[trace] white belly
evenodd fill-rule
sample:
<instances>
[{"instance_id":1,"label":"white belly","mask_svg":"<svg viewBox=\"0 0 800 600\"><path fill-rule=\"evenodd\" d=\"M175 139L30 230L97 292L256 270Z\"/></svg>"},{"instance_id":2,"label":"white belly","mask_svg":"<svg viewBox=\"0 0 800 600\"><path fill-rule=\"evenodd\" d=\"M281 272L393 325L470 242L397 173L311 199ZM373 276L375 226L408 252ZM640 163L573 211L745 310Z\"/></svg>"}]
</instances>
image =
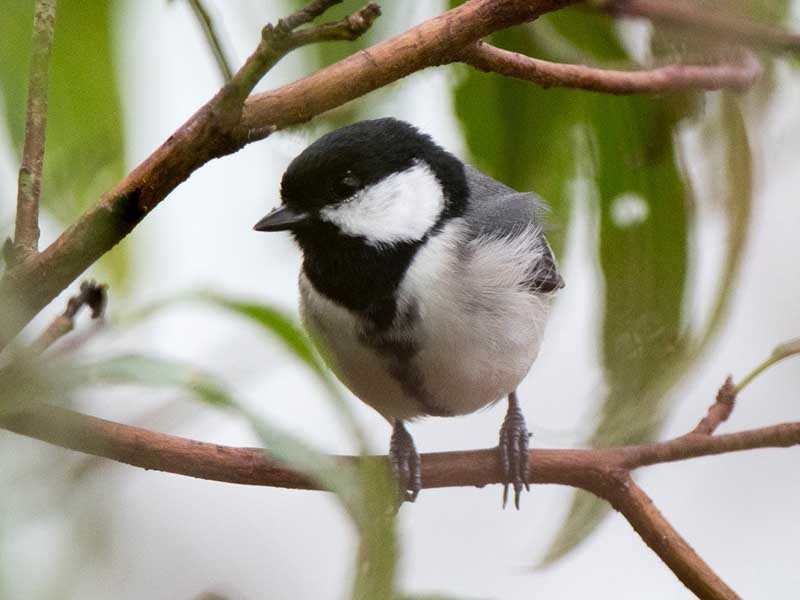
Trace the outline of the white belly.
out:
<instances>
[{"instance_id":1,"label":"white belly","mask_svg":"<svg viewBox=\"0 0 800 600\"><path fill-rule=\"evenodd\" d=\"M401 370L392 354L366 342L364 323L354 314L317 292L304 276L300 278L302 319L325 360L342 382L358 397L388 419L409 419L427 414L456 415L471 413L499 400L514 390L527 373L538 353L550 305L550 297L532 293L528 286L536 236L522 236L512 242L502 239L471 243L456 252L466 229L457 219L425 244L412 262L399 288L398 312L410 310L415 316L411 330L399 325L388 333L393 340L414 341L414 351Z\"/></svg>"}]
</instances>

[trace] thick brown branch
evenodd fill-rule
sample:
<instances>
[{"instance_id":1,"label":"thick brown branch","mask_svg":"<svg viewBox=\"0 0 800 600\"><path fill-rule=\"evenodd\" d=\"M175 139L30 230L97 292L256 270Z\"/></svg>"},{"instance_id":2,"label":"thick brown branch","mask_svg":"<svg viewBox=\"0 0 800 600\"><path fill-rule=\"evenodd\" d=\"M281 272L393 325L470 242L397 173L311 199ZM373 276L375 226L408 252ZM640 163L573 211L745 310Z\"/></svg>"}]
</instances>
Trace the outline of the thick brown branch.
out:
<instances>
[{"instance_id":1,"label":"thick brown branch","mask_svg":"<svg viewBox=\"0 0 800 600\"><path fill-rule=\"evenodd\" d=\"M567 485L582 488L611 502L628 520L645 541L692 591L704 598L737 598L673 529L643 492L630 481L629 470L646 465L756 448L785 447L800 444L800 423L789 423L770 427L717 436L690 434L673 440L640 446L589 450L533 450L528 455L532 464L530 482ZM263 449L230 447L196 441L116 423L51 406L39 406L0 416L0 426L14 432L68 448L143 468L232 483L301 489L320 489L301 474L273 459ZM496 448L480 450L426 454L422 456L424 488L481 486L501 482L502 472ZM385 457L337 457L344 461L358 460L385 461Z\"/></svg>"},{"instance_id":2,"label":"thick brown branch","mask_svg":"<svg viewBox=\"0 0 800 600\"><path fill-rule=\"evenodd\" d=\"M242 484L303 489L319 489L302 475L271 458L268 452L257 448L239 448L201 442L100 419L58 407L39 405L15 414L0 416L0 427L53 444L150 470L157 470L211 480ZM601 486L605 470L611 465L617 464L622 457L617 452L608 450L538 450L533 453L536 466L533 481L540 483L556 483L596 489ZM502 474L495 449L426 454L423 458L423 479L426 488L477 486L500 482ZM356 460L355 456L338 458L345 461ZM385 460L385 457L370 457L364 460Z\"/></svg>"},{"instance_id":3,"label":"thick brown branch","mask_svg":"<svg viewBox=\"0 0 800 600\"><path fill-rule=\"evenodd\" d=\"M39 405L15 414L0 416L0 426L14 432L67 448L103 457L134 466L212 480L243 484L306 489L318 489L293 470L280 465L261 449L229 447L182 438L88 416L58 407ZM672 440L637 446L586 450L556 450L538 449L530 451L531 483L568 485L585 489L604 497L608 496L607 485L617 485L615 473L649 465L752 449L788 447L800 444L800 423L788 423L716 436L689 434ZM487 485L500 482L503 474L495 448L478 450L424 454L422 459L424 488L432 488ZM372 457L367 460L384 460L386 457ZM355 457L340 457L341 460L355 460Z\"/></svg>"},{"instance_id":4,"label":"thick brown branch","mask_svg":"<svg viewBox=\"0 0 800 600\"><path fill-rule=\"evenodd\" d=\"M760 23L750 18L708 8L694 1L656 0L605 0L600 3L610 14L643 17L656 23L709 34L737 43L781 51L800 51L800 35L765 23Z\"/></svg>"},{"instance_id":5,"label":"thick brown branch","mask_svg":"<svg viewBox=\"0 0 800 600\"><path fill-rule=\"evenodd\" d=\"M744 51L736 62L705 65L689 65L675 64L642 71L626 71L599 69L581 65L555 63L504 50L481 42L464 49L460 57L462 61L482 71L495 73L529 81L545 87L567 87L612 94L628 94L657 93L686 90L717 90L726 88L744 90L750 87L761 73L761 66L750 51Z\"/></svg>"},{"instance_id":6,"label":"thick brown branch","mask_svg":"<svg viewBox=\"0 0 800 600\"><path fill-rule=\"evenodd\" d=\"M56 0L39 0L35 1L25 137L18 183L17 210L15 229L14 261L23 261L36 253L39 236L38 226L42 168L44 156L47 115L47 98L50 60L55 22L56 10Z\"/></svg>"}]
</instances>

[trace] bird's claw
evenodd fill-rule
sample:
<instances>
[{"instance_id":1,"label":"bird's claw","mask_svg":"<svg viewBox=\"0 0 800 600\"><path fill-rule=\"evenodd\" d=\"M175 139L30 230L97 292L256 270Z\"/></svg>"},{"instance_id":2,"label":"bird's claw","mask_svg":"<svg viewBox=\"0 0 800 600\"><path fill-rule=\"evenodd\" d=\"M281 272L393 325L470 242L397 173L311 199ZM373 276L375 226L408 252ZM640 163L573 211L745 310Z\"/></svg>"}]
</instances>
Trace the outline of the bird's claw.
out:
<instances>
[{"instance_id":1,"label":"bird's claw","mask_svg":"<svg viewBox=\"0 0 800 600\"><path fill-rule=\"evenodd\" d=\"M528 481L529 475L528 455L529 439L530 435L527 429L523 414L514 400L509 405L509 409L500 431L499 450L504 479L503 508L507 505L509 486L513 486L514 492L514 504L518 511L520 507L520 499L523 488L528 492L530 488Z\"/></svg>"},{"instance_id":2,"label":"bird's claw","mask_svg":"<svg viewBox=\"0 0 800 600\"><path fill-rule=\"evenodd\" d=\"M422 488L421 471L421 459L416 449L412 437L399 420L395 425L391 439L389 456L391 468L398 485L400 502L414 502Z\"/></svg>"}]
</instances>

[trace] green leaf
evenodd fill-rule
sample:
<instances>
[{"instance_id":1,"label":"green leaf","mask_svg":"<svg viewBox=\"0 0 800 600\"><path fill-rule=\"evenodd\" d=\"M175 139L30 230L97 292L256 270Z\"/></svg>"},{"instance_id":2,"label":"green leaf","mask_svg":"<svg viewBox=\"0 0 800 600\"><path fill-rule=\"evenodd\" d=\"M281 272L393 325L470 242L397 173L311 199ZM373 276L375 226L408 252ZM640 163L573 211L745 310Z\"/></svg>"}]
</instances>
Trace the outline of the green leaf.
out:
<instances>
[{"instance_id":1,"label":"green leaf","mask_svg":"<svg viewBox=\"0 0 800 600\"><path fill-rule=\"evenodd\" d=\"M49 82L48 113L42 194L42 207L63 224L70 222L124 174L124 139L117 74L113 59L111 0L60 0L58 4ZM13 144L19 155L23 143L30 56L33 4L32 0L5 0L0 27L0 80L6 124ZM117 285L125 278L128 260L124 249L116 249L103 260L103 265Z\"/></svg>"},{"instance_id":2,"label":"green leaf","mask_svg":"<svg viewBox=\"0 0 800 600\"><path fill-rule=\"evenodd\" d=\"M727 94L722 96L722 109L714 140L725 148L717 170L727 184L722 207L726 215L727 243L718 278L720 283L708 317L695 331L687 330L688 315L684 312L688 255L688 226L693 214L689 207L690 191L669 153L674 153L669 128L661 133L641 129L642 122L669 124L669 117L642 119L644 98L628 99L641 105L622 111L613 99L607 99L604 143L598 143L596 163L608 165L608 175L597 174L602 201L601 234L601 261L606 280L606 303L603 333L603 358L609 390L603 405L600 421L590 443L595 446L635 444L651 440L659 431L668 407L668 391L687 374L718 331L726 315L746 241L752 202L751 158L744 123L737 103ZM567 518L543 560L544 565L561 557L590 534L609 511L608 504L585 492L577 492ZM615 196L633 193L647 202L649 217L643 223L621 228L615 225L613 216ZM631 148L637 153L636 128L640 142L638 151L649 158L635 169L636 177L627 176L632 170L615 168L615 163L631 161ZM637 115L637 121L615 123L612 115ZM654 144L662 153L646 150ZM608 135L616 129L620 137Z\"/></svg>"},{"instance_id":3,"label":"green leaf","mask_svg":"<svg viewBox=\"0 0 800 600\"><path fill-rule=\"evenodd\" d=\"M591 166L599 199L600 223L599 257L604 281L604 303L601 356L607 388L596 429L589 442L594 447L642 443L653 438L660 428L668 406L667 392L687 370L676 368L686 357L687 343L684 337L685 316L683 312L688 258L689 187L679 167L673 142L674 118L663 100L645 97L614 97L597 95L586 101L592 145ZM562 556L590 534L608 512L607 503L584 492L577 492L563 526L545 556L544 565Z\"/></svg>"},{"instance_id":4,"label":"green leaf","mask_svg":"<svg viewBox=\"0 0 800 600\"><path fill-rule=\"evenodd\" d=\"M323 372L324 368L314 351L310 341L303 331L289 316L279 309L269 305L208 292L202 292L195 294L189 293L186 298L190 299L195 298L232 312L249 320L280 341L287 350L302 362L316 372Z\"/></svg>"},{"instance_id":5,"label":"green leaf","mask_svg":"<svg viewBox=\"0 0 800 600\"><path fill-rule=\"evenodd\" d=\"M79 367L76 374L86 383L95 384L119 384L153 386L165 386L182 388L209 404L226 408L236 408L235 404L223 387L208 374L203 371L177 361L136 354L118 356Z\"/></svg>"},{"instance_id":6,"label":"green leaf","mask_svg":"<svg viewBox=\"0 0 800 600\"><path fill-rule=\"evenodd\" d=\"M677 366L685 356L686 344L683 335L683 313L688 257L688 230L690 189L679 166L673 139L678 114L673 98L625 97L583 94L587 132L590 137L590 167L599 201L600 223L599 255L605 292L601 356L608 391L601 407L600 420L589 443L595 447L639 443L650 439L658 432L667 408L666 393L677 380ZM584 492L577 492L567 518L543 560L545 564L561 556L593 532L609 509L607 503ZM608 38L614 40L612 29L605 30Z\"/></svg>"},{"instance_id":7,"label":"green leaf","mask_svg":"<svg viewBox=\"0 0 800 600\"><path fill-rule=\"evenodd\" d=\"M495 178L519 190L531 190L543 196L553 210L549 218L552 231L549 237L556 253L560 253L570 208L569 182L575 174L574 139L574 128L577 118L569 92L564 90L544 90L528 83L492 74L485 74L460 66L460 80L454 92L455 108L473 161L478 168ZM502 47L535 55L538 49L524 28L517 28L492 35L492 42Z\"/></svg>"},{"instance_id":8,"label":"green leaf","mask_svg":"<svg viewBox=\"0 0 800 600\"><path fill-rule=\"evenodd\" d=\"M605 295L600 360L604 367L608 391L603 399L599 422L589 443L599 446L641 442L656 434L667 408L664 395L677 379L675 366L686 357L684 301L688 259L689 186L680 166L673 138L678 119L686 113L678 97L621 97L563 89L544 90L532 84L470 71L455 93L455 103L470 149L483 171L519 189L533 189L553 205L557 231L566 229L572 181L578 173L589 175L600 226L598 254ZM492 36L492 44L547 60L610 63L633 63L618 38L613 19L572 9L546 15L535 27L521 27ZM545 563L559 558L592 532L607 511L607 504L589 495L577 494L564 524L546 555ZM556 235L554 247L561 247Z\"/></svg>"},{"instance_id":9,"label":"green leaf","mask_svg":"<svg viewBox=\"0 0 800 600\"><path fill-rule=\"evenodd\" d=\"M232 410L246 417L264 444L276 458L296 468L342 498L350 509L359 504L351 499L360 486L355 469L338 463L299 439L273 426L240 405L230 394L223 384L207 372L178 361L159 357L132 354L119 356L76 367L72 379L86 384L131 385L179 388L201 400L216 407Z\"/></svg>"}]
</instances>

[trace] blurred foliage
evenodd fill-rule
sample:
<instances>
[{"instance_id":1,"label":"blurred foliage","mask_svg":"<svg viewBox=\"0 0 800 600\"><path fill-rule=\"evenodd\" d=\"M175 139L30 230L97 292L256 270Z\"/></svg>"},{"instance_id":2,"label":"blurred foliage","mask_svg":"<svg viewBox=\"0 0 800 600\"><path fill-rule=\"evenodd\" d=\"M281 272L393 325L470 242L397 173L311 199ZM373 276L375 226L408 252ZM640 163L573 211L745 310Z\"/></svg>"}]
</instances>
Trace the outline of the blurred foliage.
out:
<instances>
[{"instance_id":1,"label":"blurred foliage","mask_svg":"<svg viewBox=\"0 0 800 600\"><path fill-rule=\"evenodd\" d=\"M397 553L395 522L396 487L383 460L366 460L355 466L337 461L288 433L277 428L233 400L229 393L209 376L187 365L150 357L128 356L95 363L89 368L90 380L96 382L178 386L207 402L235 410L247 418L265 446L279 459L296 468L336 494L359 533L360 543L354 572L353 599L393 598ZM281 342L285 350L309 367L325 388L334 412L364 455L368 452L366 438L339 388L321 362L304 332L290 317L274 306L208 292L193 292L150 306L138 316L138 320L156 312L175 302L192 301L204 302L251 321L266 335Z\"/></svg>"},{"instance_id":2,"label":"blurred foliage","mask_svg":"<svg viewBox=\"0 0 800 600\"><path fill-rule=\"evenodd\" d=\"M473 158L481 169L518 189L538 191L553 207L550 238L560 254L571 213L575 179L579 176L590 183L589 208L599 224L597 253L603 308L600 354L606 385L595 430L587 442L593 446L636 444L655 437L669 407L669 392L700 354L701 346L696 340L710 340L725 310L740 259L749 211L749 184L736 187L740 196L726 205L729 244L720 271L721 284L710 315L696 331L688 327L688 276L692 262L689 231L695 217L693 194L676 140L679 126L688 119L702 119L706 108L703 95L682 93L657 96L617 96L562 89L543 89L529 83L464 69L453 99ZM547 60L636 68L637 60L629 54L611 17L573 8L546 15L533 25L517 27L491 36L491 42L504 48ZM608 510L606 502L578 491L563 526L546 552L543 565L558 559L593 532ZM731 136L729 147L734 180L750 177L748 143L740 122L738 127L717 127L717 138ZM727 101L728 120L737 120L738 106ZM655 36L653 55L663 38Z\"/></svg>"},{"instance_id":3,"label":"blurred foliage","mask_svg":"<svg viewBox=\"0 0 800 600\"><path fill-rule=\"evenodd\" d=\"M114 385L165 386L177 388L215 407L231 410L247 419L263 445L277 459L297 469L336 495L359 534L360 543L354 571L353 598L361 600L376 598L391 598L394 594L397 547L395 528L396 490L384 460L365 460L358 463L344 463L322 452L306 442L274 426L235 400L225 385L204 370L173 360L145 355L122 355L81 364L73 368L68 378L75 385ZM301 359L322 377L327 377L304 334L290 319L271 306L216 295L202 294L194 297L252 320L267 334L280 340L294 356ZM362 445L365 437L353 419L347 422ZM329 394L337 414L343 412L342 399Z\"/></svg>"},{"instance_id":4,"label":"blurred foliage","mask_svg":"<svg viewBox=\"0 0 800 600\"><path fill-rule=\"evenodd\" d=\"M42 209L64 226L69 223L124 175L124 133L119 87L119 75L114 65L112 31L113 0L62 0L58 2L49 82L46 150L43 173ZM0 28L0 85L5 122L14 147L20 155L24 137L33 13L33 2L29 0L4 0ZM129 263L124 244L105 256L101 263L116 287L125 282Z\"/></svg>"},{"instance_id":5,"label":"blurred foliage","mask_svg":"<svg viewBox=\"0 0 800 600\"><path fill-rule=\"evenodd\" d=\"M22 406L36 402L46 402L58 398L58 392L64 390L63 381L63 374L58 363L42 363L23 351L15 351L12 356L8 351L3 357L5 362L0 367L0 416L4 413L13 412Z\"/></svg>"}]
</instances>

